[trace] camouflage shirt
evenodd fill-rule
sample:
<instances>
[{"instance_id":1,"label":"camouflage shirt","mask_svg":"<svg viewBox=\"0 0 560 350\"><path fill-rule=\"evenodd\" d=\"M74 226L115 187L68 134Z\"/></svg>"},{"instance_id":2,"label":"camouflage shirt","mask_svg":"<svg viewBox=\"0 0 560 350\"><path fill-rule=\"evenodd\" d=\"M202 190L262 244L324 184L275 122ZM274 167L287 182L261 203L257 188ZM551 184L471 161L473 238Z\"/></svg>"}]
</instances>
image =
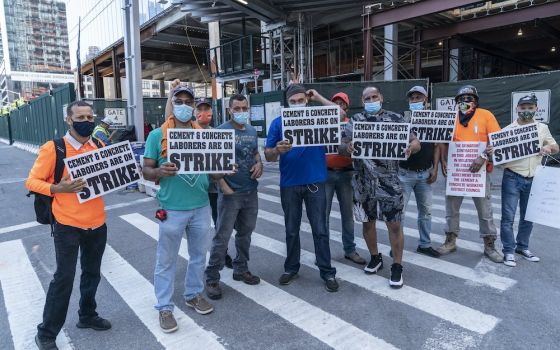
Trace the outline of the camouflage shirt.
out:
<instances>
[{"instance_id":1,"label":"camouflage shirt","mask_svg":"<svg viewBox=\"0 0 560 350\"><path fill-rule=\"evenodd\" d=\"M406 123L406 122L402 115L391 111L383 110L383 109L377 114L369 114L365 112L361 112L353 115L346 126L344 137L346 141L352 140L353 128L353 122L372 122ZM354 159L353 161L354 169L359 173L370 173L371 175L382 174L397 173L399 161L395 160L386 160L370 159L366 160L362 159Z\"/></svg>"}]
</instances>

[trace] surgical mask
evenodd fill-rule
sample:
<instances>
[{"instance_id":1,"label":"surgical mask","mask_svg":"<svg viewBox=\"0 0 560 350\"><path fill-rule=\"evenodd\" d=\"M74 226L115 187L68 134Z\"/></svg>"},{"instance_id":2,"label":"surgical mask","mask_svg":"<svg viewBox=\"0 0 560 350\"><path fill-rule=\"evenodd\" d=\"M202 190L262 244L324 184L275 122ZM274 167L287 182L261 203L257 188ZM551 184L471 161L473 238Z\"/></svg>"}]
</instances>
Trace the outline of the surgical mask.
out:
<instances>
[{"instance_id":1,"label":"surgical mask","mask_svg":"<svg viewBox=\"0 0 560 350\"><path fill-rule=\"evenodd\" d=\"M197 119L199 123L200 124L205 125L209 124L212 120L212 112L210 111L206 111L198 114Z\"/></svg>"},{"instance_id":2,"label":"surgical mask","mask_svg":"<svg viewBox=\"0 0 560 350\"><path fill-rule=\"evenodd\" d=\"M184 123L185 123L191 119L193 114L193 109L191 106L183 104L184 105L174 105L173 108L173 113L176 118L180 121Z\"/></svg>"},{"instance_id":3,"label":"surgical mask","mask_svg":"<svg viewBox=\"0 0 560 350\"><path fill-rule=\"evenodd\" d=\"M379 101L375 101L377 102L368 102L364 103L364 108L367 113L371 113L373 114L379 112L381 109L381 102Z\"/></svg>"},{"instance_id":4,"label":"surgical mask","mask_svg":"<svg viewBox=\"0 0 560 350\"><path fill-rule=\"evenodd\" d=\"M519 113L518 111L518 115L521 119L528 120L533 119L536 113L536 111L520 111Z\"/></svg>"},{"instance_id":5,"label":"surgical mask","mask_svg":"<svg viewBox=\"0 0 560 350\"><path fill-rule=\"evenodd\" d=\"M424 108L424 103L422 102L415 102L413 103L409 103L409 109L410 111L414 111L423 110Z\"/></svg>"},{"instance_id":6,"label":"surgical mask","mask_svg":"<svg viewBox=\"0 0 560 350\"><path fill-rule=\"evenodd\" d=\"M300 104L289 104L289 108L302 108L308 106L304 103Z\"/></svg>"},{"instance_id":7,"label":"surgical mask","mask_svg":"<svg viewBox=\"0 0 560 350\"><path fill-rule=\"evenodd\" d=\"M73 121L72 126L74 129L80 136L85 137L91 136L92 133L95 127L95 122L85 121L79 122Z\"/></svg>"},{"instance_id":8,"label":"surgical mask","mask_svg":"<svg viewBox=\"0 0 560 350\"><path fill-rule=\"evenodd\" d=\"M463 113L465 113L470 110L474 106L474 102L460 102L458 105L458 109Z\"/></svg>"},{"instance_id":9,"label":"surgical mask","mask_svg":"<svg viewBox=\"0 0 560 350\"><path fill-rule=\"evenodd\" d=\"M249 117L249 112L235 112L237 113L233 113L233 120L237 123L241 125L243 125L247 124Z\"/></svg>"}]
</instances>

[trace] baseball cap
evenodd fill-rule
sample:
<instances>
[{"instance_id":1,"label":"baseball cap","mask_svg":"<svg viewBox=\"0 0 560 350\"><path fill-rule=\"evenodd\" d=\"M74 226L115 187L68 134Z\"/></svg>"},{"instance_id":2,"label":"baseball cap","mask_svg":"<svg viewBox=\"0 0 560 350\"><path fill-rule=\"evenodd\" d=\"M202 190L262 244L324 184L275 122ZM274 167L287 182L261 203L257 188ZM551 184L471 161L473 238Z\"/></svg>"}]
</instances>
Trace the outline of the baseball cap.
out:
<instances>
[{"instance_id":1,"label":"baseball cap","mask_svg":"<svg viewBox=\"0 0 560 350\"><path fill-rule=\"evenodd\" d=\"M331 101L334 102L334 100L338 98L345 102L349 107L350 103L349 98L347 94L343 92L337 92L331 99Z\"/></svg>"},{"instance_id":2,"label":"baseball cap","mask_svg":"<svg viewBox=\"0 0 560 350\"><path fill-rule=\"evenodd\" d=\"M205 104L211 107L212 105L211 100L210 100L206 98L200 98L196 100L196 102L195 107L199 107L201 105Z\"/></svg>"},{"instance_id":3,"label":"baseball cap","mask_svg":"<svg viewBox=\"0 0 560 350\"><path fill-rule=\"evenodd\" d=\"M193 98L195 97L194 94L193 90L191 88L183 86L176 87L173 93L173 96L175 96L180 93L188 93Z\"/></svg>"},{"instance_id":4,"label":"baseball cap","mask_svg":"<svg viewBox=\"0 0 560 350\"><path fill-rule=\"evenodd\" d=\"M415 92L421 93L422 95L427 96L428 96L427 92L425 88L421 86L413 86L407 93L407 97L410 97L411 94Z\"/></svg>"},{"instance_id":5,"label":"baseball cap","mask_svg":"<svg viewBox=\"0 0 560 350\"><path fill-rule=\"evenodd\" d=\"M288 99L292 96L299 93L303 93L305 94L307 90L306 90L304 86L300 84L290 84L286 90L286 99Z\"/></svg>"},{"instance_id":6,"label":"baseball cap","mask_svg":"<svg viewBox=\"0 0 560 350\"><path fill-rule=\"evenodd\" d=\"M537 102L538 100L534 94L530 95L527 95L520 98L518 102L518 105L527 104L533 104L537 105Z\"/></svg>"}]
</instances>

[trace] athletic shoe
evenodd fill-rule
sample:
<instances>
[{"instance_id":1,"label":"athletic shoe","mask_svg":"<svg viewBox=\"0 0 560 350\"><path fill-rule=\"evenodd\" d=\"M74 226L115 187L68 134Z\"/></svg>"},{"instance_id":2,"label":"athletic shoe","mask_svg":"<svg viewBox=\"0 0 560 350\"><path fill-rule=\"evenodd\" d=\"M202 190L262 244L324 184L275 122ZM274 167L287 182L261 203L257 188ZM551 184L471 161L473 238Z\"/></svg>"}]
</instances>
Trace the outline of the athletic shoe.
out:
<instances>
[{"instance_id":1,"label":"athletic shoe","mask_svg":"<svg viewBox=\"0 0 560 350\"><path fill-rule=\"evenodd\" d=\"M539 262L540 260L540 258L536 256L535 256L527 249L523 250L519 250L517 249L514 251L518 254L522 255L524 259L525 259L532 262Z\"/></svg>"},{"instance_id":2,"label":"athletic shoe","mask_svg":"<svg viewBox=\"0 0 560 350\"><path fill-rule=\"evenodd\" d=\"M369 263L364 269L365 273L368 274L374 274L379 270L383 268L383 263L381 254L379 253L380 254L370 256L372 257Z\"/></svg>"},{"instance_id":3,"label":"athletic shoe","mask_svg":"<svg viewBox=\"0 0 560 350\"><path fill-rule=\"evenodd\" d=\"M391 277L389 281L389 284L391 288L397 289L402 288L403 284L403 279L402 275L403 267L402 265L397 263L393 263L391 267Z\"/></svg>"},{"instance_id":4,"label":"athletic shoe","mask_svg":"<svg viewBox=\"0 0 560 350\"><path fill-rule=\"evenodd\" d=\"M505 254L504 259L503 261L504 265L511 267L515 267L516 266L516 262L514 254Z\"/></svg>"}]
</instances>

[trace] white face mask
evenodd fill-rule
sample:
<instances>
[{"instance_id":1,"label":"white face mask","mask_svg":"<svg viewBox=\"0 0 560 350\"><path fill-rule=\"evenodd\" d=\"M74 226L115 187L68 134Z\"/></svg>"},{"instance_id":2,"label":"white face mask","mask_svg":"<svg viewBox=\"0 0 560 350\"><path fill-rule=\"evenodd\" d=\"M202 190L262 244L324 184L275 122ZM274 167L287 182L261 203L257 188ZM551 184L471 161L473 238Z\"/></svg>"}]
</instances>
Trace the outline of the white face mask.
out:
<instances>
[{"instance_id":1,"label":"white face mask","mask_svg":"<svg viewBox=\"0 0 560 350\"><path fill-rule=\"evenodd\" d=\"M300 104L289 104L289 108L302 108L308 106L304 103Z\"/></svg>"}]
</instances>

